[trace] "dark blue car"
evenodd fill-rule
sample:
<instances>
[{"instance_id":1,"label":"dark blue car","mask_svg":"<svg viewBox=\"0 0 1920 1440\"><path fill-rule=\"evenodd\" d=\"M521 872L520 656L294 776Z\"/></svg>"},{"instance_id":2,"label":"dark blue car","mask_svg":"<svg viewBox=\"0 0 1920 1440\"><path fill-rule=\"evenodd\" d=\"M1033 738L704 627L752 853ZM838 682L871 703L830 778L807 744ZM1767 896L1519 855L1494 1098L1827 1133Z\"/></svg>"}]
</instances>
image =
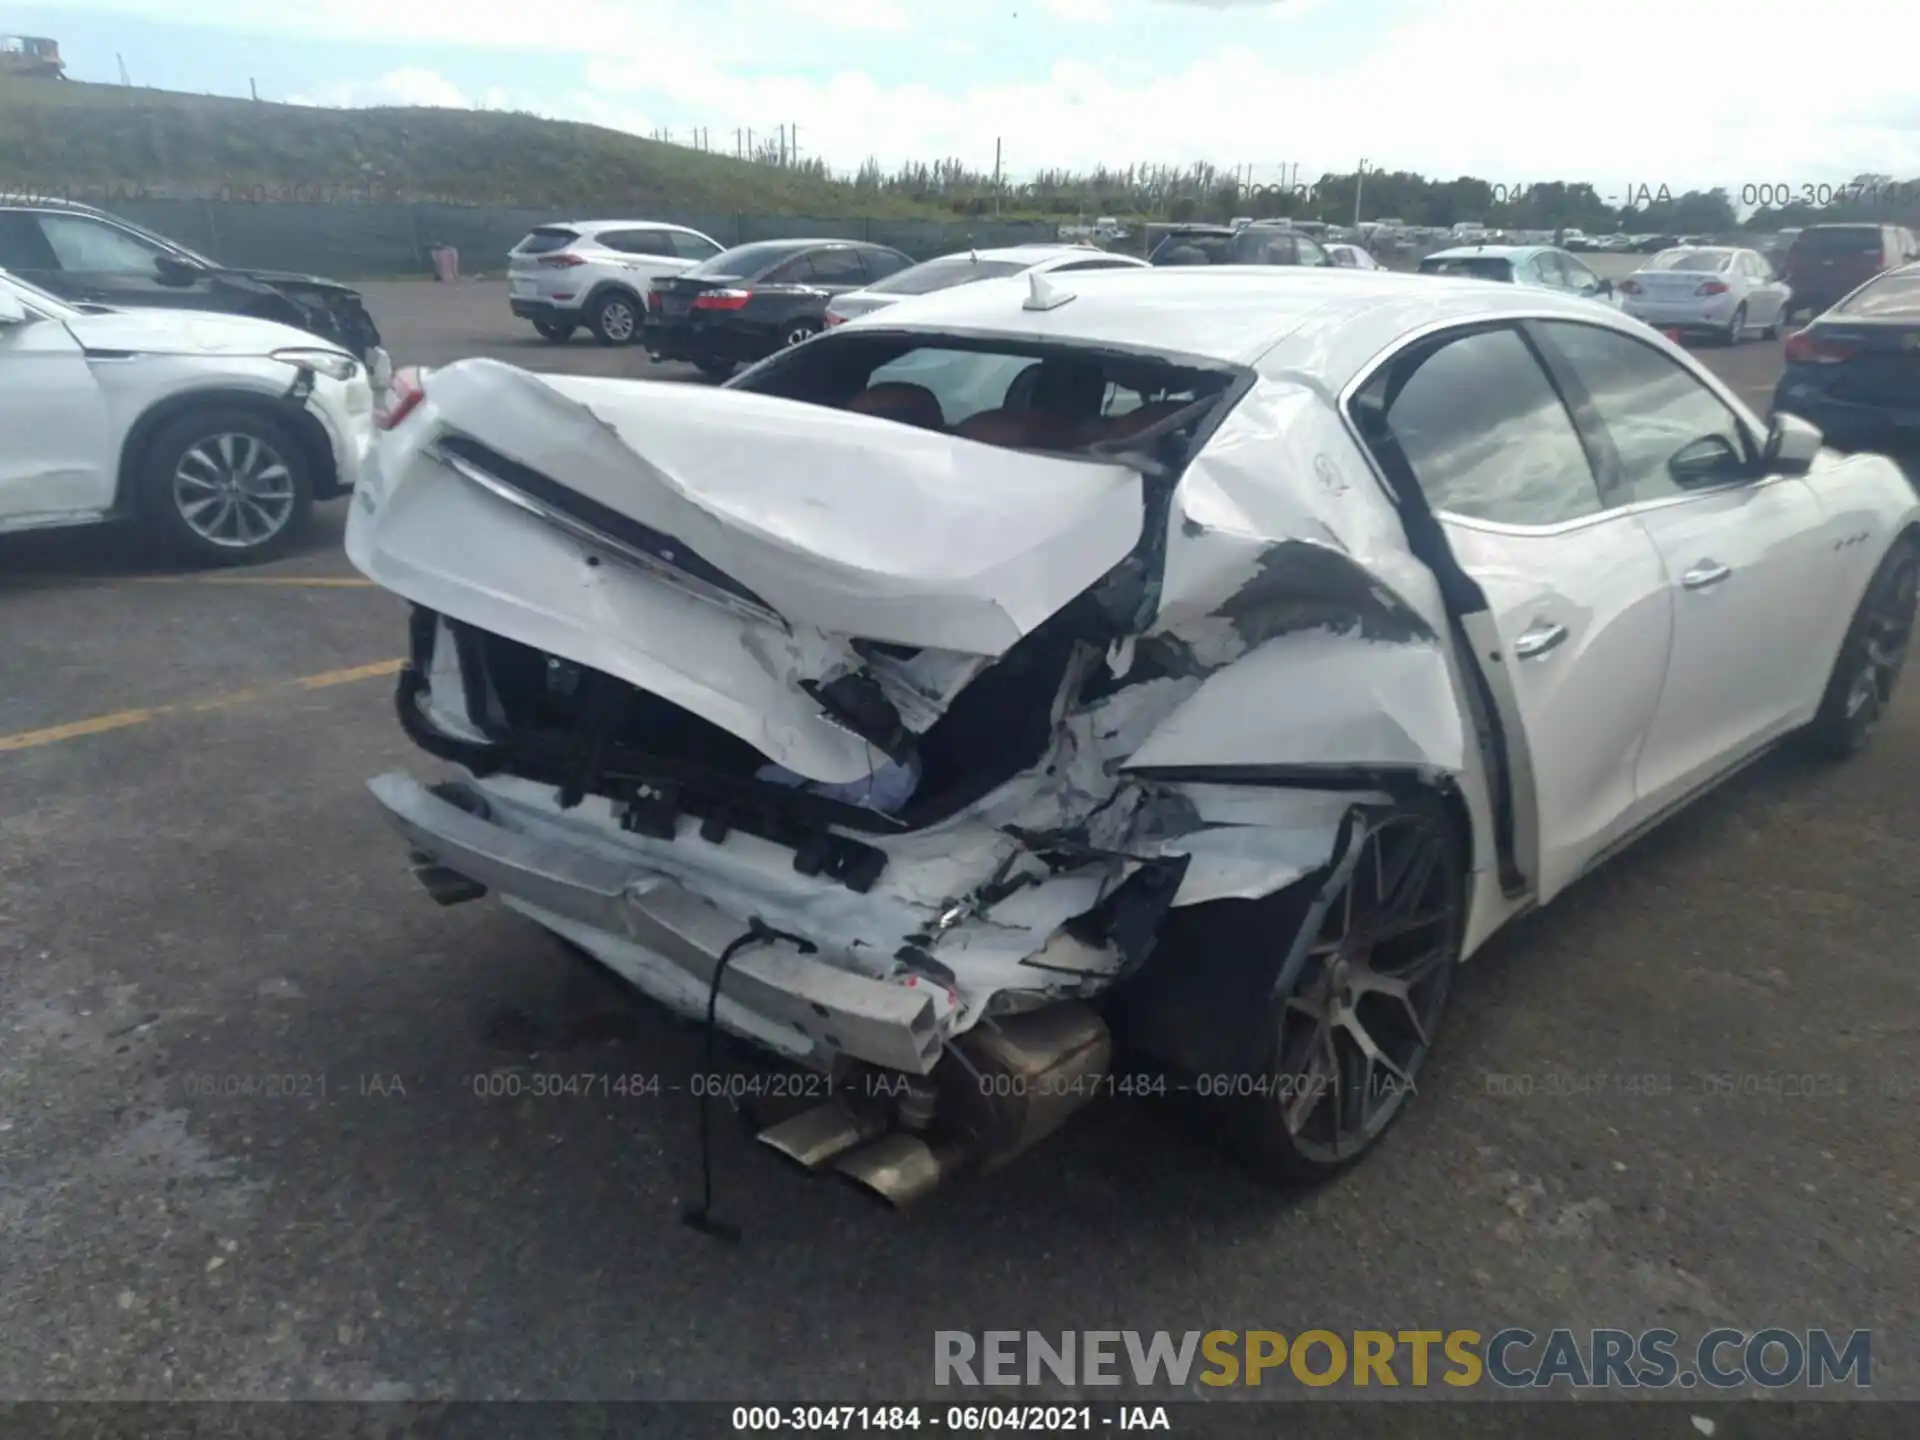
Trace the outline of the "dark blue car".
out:
<instances>
[{"instance_id":1,"label":"dark blue car","mask_svg":"<svg viewBox=\"0 0 1920 1440\"><path fill-rule=\"evenodd\" d=\"M1908 459L1920 452L1920 262L1884 272L1853 291L1788 339L1785 349L1786 366L1775 391L1774 408L1798 416L1819 427L1835 449L1885 451Z\"/></svg>"}]
</instances>

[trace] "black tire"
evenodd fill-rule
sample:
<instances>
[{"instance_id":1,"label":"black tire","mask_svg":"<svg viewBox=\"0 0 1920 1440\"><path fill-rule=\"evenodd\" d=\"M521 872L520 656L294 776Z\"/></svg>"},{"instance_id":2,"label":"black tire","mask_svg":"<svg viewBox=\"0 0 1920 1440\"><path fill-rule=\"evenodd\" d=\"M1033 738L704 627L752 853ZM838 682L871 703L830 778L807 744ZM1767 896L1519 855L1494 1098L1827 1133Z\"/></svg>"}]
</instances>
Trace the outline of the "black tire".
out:
<instances>
[{"instance_id":1,"label":"black tire","mask_svg":"<svg viewBox=\"0 0 1920 1440\"><path fill-rule=\"evenodd\" d=\"M1777 341L1784 337L1789 321L1789 311L1791 307L1789 303L1782 306L1780 310L1776 312L1776 318L1766 332L1766 337L1771 341Z\"/></svg>"},{"instance_id":2,"label":"black tire","mask_svg":"<svg viewBox=\"0 0 1920 1440\"><path fill-rule=\"evenodd\" d=\"M1920 549L1911 538L1898 539L1875 572L1843 640L1818 711L1800 738L1814 753L1836 760L1849 759L1867 749L1892 696L1905 662L1915 620L1916 578L1920 576Z\"/></svg>"},{"instance_id":3,"label":"black tire","mask_svg":"<svg viewBox=\"0 0 1920 1440\"><path fill-rule=\"evenodd\" d=\"M593 304L587 318L588 326L600 344L610 346L622 346L632 344L640 337L645 308L635 296L623 290L610 290L601 295Z\"/></svg>"},{"instance_id":4,"label":"black tire","mask_svg":"<svg viewBox=\"0 0 1920 1440\"><path fill-rule=\"evenodd\" d=\"M1728 347L1739 346L1744 338L1746 329L1747 309L1743 301L1737 307L1729 322L1728 327L1723 337L1724 342Z\"/></svg>"},{"instance_id":5,"label":"black tire","mask_svg":"<svg viewBox=\"0 0 1920 1440\"><path fill-rule=\"evenodd\" d=\"M542 321L533 322L537 333L545 340L555 343L563 343L570 339L576 327L571 323L562 323Z\"/></svg>"},{"instance_id":6,"label":"black tire","mask_svg":"<svg viewBox=\"0 0 1920 1440\"><path fill-rule=\"evenodd\" d=\"M1373 816L1348 851L1355 859L1329 876L1330 900L1318 917L1308 960L1290 993L1270 1001L1264 1066L1245 1088L1253 1093L1215 1096L1229 1146L1264 1179L1289 1186L1329 1180L1363 1159L1404 1109L1431 1050L1452 984L1464 933L1467 875L1465 846L1451 816L1437 800L1411 797ZM1376 1066L1359 1045L1355 1030L1365 1034L1386 1063ZM1378 985L1404 977L1409 980L1405 1002ZM1357 1108L1342 1114L1357 1094Z\"/></svg>"},{"instance_id":7,"label":"black tire","mask_svg":"<svg viewBox=\"0 0 1920 1440\"><path fill-rule=\"evenodd\" d=\"M717 383L724 381L732 376L736 367L734 362L717 360L702 360L695 363L701 373L710 380Z\"/></svg>"},{"instance_id":8,"label":"black tire","mask_svg":"<svg viewBox=\"0 0 1920 1440\"><path fill-rule=\"evenodd\" d=\"M145 528L176 560L197 565L251 563L282 552L308 520L316 488L313 460L304 445L280 423L250 408L221 405L193 409L166 424L148 443L145 456L135 457L138 513Z\"/></svg>"},{"instance_id":9,"label":"black tire","mask_svg":"<svg viewBox=\"0 0 1920 1440\"><path fill-rule=\"evenodd\" d=\"M823 327L821 322L809 319L801 319L788 322L782 329L782 348L790 348L820 333Z\"/></svg>"}]
</instances>

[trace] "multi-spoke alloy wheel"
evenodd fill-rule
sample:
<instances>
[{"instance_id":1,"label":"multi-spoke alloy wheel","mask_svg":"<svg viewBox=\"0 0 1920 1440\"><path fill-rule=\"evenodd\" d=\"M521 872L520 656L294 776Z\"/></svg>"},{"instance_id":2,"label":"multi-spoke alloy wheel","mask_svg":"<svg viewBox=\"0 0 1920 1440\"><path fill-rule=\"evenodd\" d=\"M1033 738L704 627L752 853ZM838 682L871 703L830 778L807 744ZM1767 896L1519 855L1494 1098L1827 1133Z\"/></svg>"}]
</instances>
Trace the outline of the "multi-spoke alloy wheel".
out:
<instances>
[{"instance_id":1,"label":"multi-spoke alloy wheel","mask_svg":"<svg viewBox=\"0 0 1920 1440\"><path fill-rule=\"evenodd\" d=\"M224 549L254 550L276 538L292 519L297 499L292 470L286 458L270 444L253 434L225 432L208 436L185 450L173 470L172 497L186 526L206 542Z\"/></svg>"},{"instance_id":2,"label":"multi-spoke alloy wheel","mask_svg":"<svg viewBox=\"0 0 1920 1440\"><path fill-rule=\"evenodd\" d=\"M281 424L252 407L209 406L187 412L155 433L142 460L138 501L141 516L180 559L213 564L246 562L272 553L292 539L309 512L314 492L313 458Z\"/></svg>"},{"instance_id":3,"label":"multi-spoke alloy wheel","mask_svg":"<svg viewBox=\"0 0 1920 1440\"><path fill-rule=\"evenodd\" d=\"M1914 629L1916 606L1916 580L1920 575L1920 553L1911 541L1902 540L1890 551L1871 582L1844 641L1819 712L1807 735L1817 748L1841 759L1858 753L1870 743L1902 672Z\"/></svg>"},{"instance_id":4,"label":"multi-spoke alloy wheel","mask_svg":"<svg viewBox=\"0 0 1920 1440\"><path fill-rule=\"evenodd\" d=\"M1268 1073L1234 1098L1244 1150L1267 1167L1293 1178L1319 1178L1343 1168L1364 1154L1403 1108L1432 1047L1460 951L1464 902L1464 868L1459 840L1440 807L1421 806L1374 818L1354 841L1294 984L1277 1002L1276 1031Z\"/></svg>"}]
</instances>

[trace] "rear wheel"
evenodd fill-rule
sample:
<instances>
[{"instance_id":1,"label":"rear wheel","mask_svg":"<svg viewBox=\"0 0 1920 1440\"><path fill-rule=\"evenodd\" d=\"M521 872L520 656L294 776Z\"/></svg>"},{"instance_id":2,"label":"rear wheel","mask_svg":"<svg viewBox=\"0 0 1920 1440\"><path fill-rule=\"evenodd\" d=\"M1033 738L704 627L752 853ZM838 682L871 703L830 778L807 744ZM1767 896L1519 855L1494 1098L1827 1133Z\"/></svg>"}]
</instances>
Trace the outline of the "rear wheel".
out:
<instances>
[{"instance_id":1,"label":"rear wheel","mask_svg":"<svg viewBox=\"0 0 1920 1440\"><path fill-rule=\"evenodd\" d=\"M280 551L295 535L311 510L314 487L310 458L293 436L273 420L245 408L211 406L185 414L167 425L154 438L140 472L140 512L147 525L177 558L195 564L230 564L259 560Z\"/></svg>"},{"instance_id":2,"label":"rear wheel","mask_svg":"<svg viewBox=\"0 0 1920 1440\"><path fill-rule=\"evenodd\" d=\"M541 337L551 342L562 343L568 340L576 327L571 323L564 323L545 321L534 321L534 328Z\"/></svg>"},{"instance_id":3,"label":"rear wheel","mask_svg":"<svg viewBox=\"0 0 1920 1440\"><path fill-rule=\"evenodd\" d=\"M1737 346L1743 340L1747 326L1747 308L1743 301L1736 309L1729 321L1723 339L1728 346Z\"/></svg>"},{"instance_id":4,"label":"rear wheel","mask_svg":"<svg viewBox=\"0 0 1920 1440\"><path fill-rule=\"evenodd\" d=\"M1455 827L1439 803L1410 803L1372 819L1352 849L1353 863L1326 908L1297 980L1273 1003L1266 1027L1271 1037L1265 1072L1227 1087L1228 1134L1235 1150L1267 1177L1289 1183L1327 1179L1361 1159L1403 1110L1432 1047L1459 959L1465 907L1465 856Z\"/></svg>"},{"instance_id":5,"label":"rear wheel","mask_svg":"<svg viewBox=\"0 0 1920 1440\"><path fill-rule=\"evenodd\" d=\"M620 346L632 343L639 333L640 315L638 304L632 296L620 291L611 291L601 297L592 308L588 323L597 340L603 345Z\"/></svg>"},{"instance_id":6,"label":"rear wheel","mask_svg":"<svg viewBox=\"0 0 1920 1440\"><path fill-rule=\"evenodd\" d=\"M820 332L822 327L818 322L807 320L792 322L787 328L783 337L784 347L790 347L802 343Z\"/></svg>"},{"instance_id":7,"label":"rear wheel","mask_svg":"<svg viewBox=\"0 0 1920 1440\"><path fill-rule=\"evenodd\" d=\"M1898 541L1875 573L1843 641L1819 710L1802 737L1813 750L1834 759L1850 758L1868 747L1893 694L1909 648L1915 620L1917 579L1920 575L1920 550L1910 538Z\"/></svg>"},{"instance_id":8,"label":"rear wheel","mask_svg":"<svg viewBox=\"0 0 1920 1440\"><path fill-rule=\"evenodd\" d=\"M1777 312L1774 321L1768 328L1766 335L1769 340L1779 340L1785 335L1789 322L1790 302L1783 304Z\"/></svg>"}]
</instances>

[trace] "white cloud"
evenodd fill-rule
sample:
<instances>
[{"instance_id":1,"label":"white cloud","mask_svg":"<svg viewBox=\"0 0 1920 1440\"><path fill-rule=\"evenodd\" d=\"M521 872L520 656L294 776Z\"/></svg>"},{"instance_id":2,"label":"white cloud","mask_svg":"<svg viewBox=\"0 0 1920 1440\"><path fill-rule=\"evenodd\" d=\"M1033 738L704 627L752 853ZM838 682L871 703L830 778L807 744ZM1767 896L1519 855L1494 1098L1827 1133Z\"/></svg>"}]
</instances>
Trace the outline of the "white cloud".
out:
<instances>
[{"instance_id":1,"label":"white cloud","mask_svg":"<svg viewBox=\"0 0 1920 1440\"><path fill-rule=\"evenodd\" d=\"M1064 21L1082 23L1106 23L1113 19L1112 9L1107 0L1040 0L1043 9Z\"/></svg>"},{"instance_id":2,"label":"white cloud","mask_svg":"<svg viewBox=\"0 0 1920 1440\"><path fill-rule=\"evenodd\" d=\"M416 67L402 67L370 81L348 82L289 97L290 104L348 107L381 106L438 107L463 109L475 108L475 104L458 87L436 72Z\"/></svg>"},{"instance_id":3,"label":"white cloud","mask_svg":"<svg viewBox=\"0 0 1920 1440\"><path fill-rule=\"evenodd\" d=\"M1648 188L1818 182L1870 171L1920 177L1910 45L1853 46L1843 84L1781 88L1755 78L1781 75L1778 29L1757 24L1743 0L1693 0L1687 19L1704 73L1745 78L1726 84L1663 84L1674 36L1671 0L1614 0L1576 22L1541 26L1539 0L1420 0L1381 18L1358 50L1331 50L1317 37L1344 28L1343 10L1302 0L1104 0L1113 21L1070 30L1067 50L1047 69L1045 52L1011 55L997 79L979 80L980 64L922 67L970 40L987 56L1006 54L973 23L941 32L931 0L798 0L846 20L898 10L933 26L931 38L872 32L846 40L846 69L832 74L782 72L782 34L762 0L568 0L566 24L538 24L523 7L473 5L467 0L316 0L274 7L242 0L91 0L90 7L212 25L231 31L415 46L424 58L463 45L578 59L584 84L535 97L522 108L638 130L705 125L716 135L797 123L803 152L849 170L873 150L885 161L953 155L988 166L1000 136L1013 174L1046 166L1209 160L1266 175L1291 162L1304 180L1368 157L1373 166L1447 176L1471 173L1510 187L1556 178L1593 180L1606 194ZM1238 39L1199 58L1177 61L1141 46L1182 8L1207 10L1206 27ZM440 104L457 89L426 69L349 88L355 96ZM1885 0L1824 0L1821 27L1829 34L1879 34ZM1275 29L1270 22L1307 11L1309 20Z\"/></svg>"},{"instance_id":4,"label":"white cloud","mask_svg":"<svg viewBox=\"0 0 1920 1440\"><path fill-rule=\"evenodd\" d=\"M906 13L895 0L784 0L786 8L807 19L841 29L895 33L906 32L910 27Z\"/></svg>"}]
</instances>

